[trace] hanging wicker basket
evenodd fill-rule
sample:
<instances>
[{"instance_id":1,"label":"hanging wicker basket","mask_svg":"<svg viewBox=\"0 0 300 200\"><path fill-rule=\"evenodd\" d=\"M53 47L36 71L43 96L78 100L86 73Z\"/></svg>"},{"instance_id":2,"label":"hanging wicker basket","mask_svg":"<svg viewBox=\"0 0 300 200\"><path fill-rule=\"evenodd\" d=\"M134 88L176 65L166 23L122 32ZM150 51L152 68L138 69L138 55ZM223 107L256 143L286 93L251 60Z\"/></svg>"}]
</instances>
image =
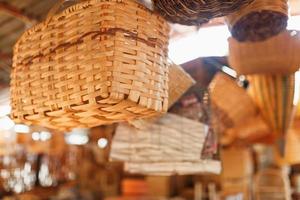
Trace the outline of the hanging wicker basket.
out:
<instances>
[{"instance_id":1,"label":"hanging wicker basket","mask_svg":"<svg viewBox=\"0 0 300 200\"><path fill-rule=\"evenodd\" d=\"M238 74L248 75L251 74L267 73L268 74L285 74L292 73L298 70L300 65L300 59L299 55L300 49L300 36L299 32L293 31L284 31L278 35L267 40L259 42L239 42L233 38L229 38L229 62L231 67L236 70Z\"/></svg>"},{"instance_id":2,"label":"hanging wicker basket","mask_svg":"<svg viewBox=\"0 0 300 200\"><path fill-rule=\"evenodd\" d=\"M286 132L290 126L293 119L294 108L295 108L294 104L295 82L295 77L294 73L289 75L250 75L247 77L250 83L249 92L253 99L259 107L261 112L264 119L268 124L271 129L272 133L276 135L276 137L281 136L286 133Z\"/></svg>"},{"instance_id":3,"label":"hanging wicker basket","mask_svg":"<svg viewBox=\"0 0 300 200\"><path fill-rule=\"evenodd\" d=\"M228 119L232 121L232 125L236 125L244 122L244 120L252 116L256 116L258 112L258 109L251 98L247 93L246 90L238 86L235 80L226 75L222 73L218 73L210 84L209 86L210 92L211 101L217 108L225 113L228 117ZM219 115L215 117L220 117Z\"/></svg>"},{"instance_id":4,"label":"hanging wicker basket","mask_svg":"<svg viewBox=\"0 0 300 200\"><path fill-rule=\"evenodd\" d=\"M288 17L288 5L287 0L254 0L251 4L227 16L226 19L229 29L231 32L233 37L240 41L261 41L278 34L282 31L286 29L287 25Z\"/></svg>"},{"instance_id":5,"label":"hanging wicker basket","mask_svg":"<svg viewBox=\"0 0 300 200\"><path fill-rule=\"evenodd\" d=\"M30 124L36 124L51 128L66 129L77 127L90 127L143 117L148 117L168 111L168 76L167 53L169 34L169 26L164 19L133 0L89 0L71 7L58 14L51 16L44 22L26 31L15 45L14 52L11 87L12 117L15 121Z\"/></svg>"},{"instance_id":6,"label":"hanging wicker basket","mask_svg":"<svg viewBox=\"0 0 300 200\"><path fill-rule=\"evenodd\" d=\"M194 174L196 169L198 173L214 172L212 171L220 172L220 164L217 160L217 167L206 171L205 161L201 159L201 155L208 130L204 124L169 113L164 116L154 123L149 123L141 129L136 129L125 124L120 124L113 139L110 156L110 159L114 161L122 161L126 163L126 168L129 172L145 174ZM194 166L198 164L200 165L197 169ZM200 164L204 162L204 167ZM215 166L214 164L210 166Z\"/></svg>"},{"instance_id":7,"label":"hanging wicker basket","mask_svg":"<svg viewBox=\"0 0 300 200\"><path fill-rule=\"evenodd\" d=\"M252 2L254 0L153 0L155 10L157 11L168 20L171 22L176 23L187 25L200 25L209 21L210 19L227 15L235 11Z\"/></svg>"}]
</instances>

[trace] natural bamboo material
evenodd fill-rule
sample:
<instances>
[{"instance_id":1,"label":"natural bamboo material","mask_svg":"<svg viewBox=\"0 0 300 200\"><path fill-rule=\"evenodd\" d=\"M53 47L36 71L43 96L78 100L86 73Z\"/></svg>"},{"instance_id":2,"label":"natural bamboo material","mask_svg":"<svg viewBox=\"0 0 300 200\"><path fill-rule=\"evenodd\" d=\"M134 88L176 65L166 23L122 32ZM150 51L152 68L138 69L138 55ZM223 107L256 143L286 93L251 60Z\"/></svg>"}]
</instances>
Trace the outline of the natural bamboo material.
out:
<instances>
[{"instance_id":1,"label":"natural bamboo material","mask_svg":"<svg viewBox=\"0 0 300 200\"><path fill-rule=\"evenodd\" d=\"M281 136L286 133L291 124L293 117L294 108L294 104L295 80L295 74L285 75L267 75L251 75L247 76L250 84L249 91L250 94L259 107L262 115L268 124L272 131L272 133L276 135L276 137Z\"/></svg>"},{"instance_id":2,"label":"natural bamboo material","mask_svg":"<svg viewBox=\"0 0 300 200\"><path fill-rule=\"evenodd\" d=\"M26 31L15 45L14 52L11 87L12 117L17 123L36 124L51 128L66 129L77 127L90 127L143 117L148 117L168 111L168 78L167 51L169 35L169 26L164 19L133 0L90 0L75 5L54 16L50 17L44 22Z\"/></svg>"},{"instance_id":3,"label":"natural bamboo material","mask_svg":"<svg viewBox=\"0 0 300 200\"><path fill-rule=\"evenodd\" d=\"M287 173L284 173L282 170L278 169L266 169L259 172L258 173L255 177L254 185L255 197L256 200L276 199L281 200L291 200L291 190L289 182Z\"/></svg>"},{"instance_id":4,"label":"natural bamboo material","mask_svg":"<svg viewBox=\"0 0 300 200\"><path fill-rule=\"evenodd\" d=\"M125 124L120 124L117 128L116 133L113 139L110 156L111 160L121 161L142 162L172 162L195 161L199 161L207 133L207 128L204 124L169 113L164 116L154 123L149 123L141 129L135 129L135 128Z\"/></svg>"},{"instance_id":5,"label":"natural bamboo material","mask_svg":"<svg viewBox=\"0 0 300 200\"><path fill-rule=\"evenodd\" d=\"M255 104L251 97L247 94L246 90L238 86L235 80L226 75L222 73L218 73L211 82L209 86L211 102L219 109L225 113L232 122L232 125L237 124L243 123L245 119L247 119L252 116L256 116L258 109ZM218 117L220 116L215 116Z\"/></svg>"},{"instance_id":6,"label":"natural bamboo material","mask_svg":"<svg viewBox=\"0 0 300 200\"><path fill-rule=\"evenodd\" d=\"M180 175L184 175L207 174L220 174L221 172L221 162L216 160L200 160L202 161L187 162L189 161L183 162L152 162L144 163L136 162L138 163L132 162L126 162L125 165L125 170L131 173L136 174L154 175L161 176L169 176L175 174Z\"/></svg>"},{"instance_id":7,"label":"natural bamboo material","mask_svg":"<svg viewBox=\"0 0 300 200\"><path fill-rule=\"evenodd\" d=\"M210 19L227 15L247 5L254 0L152 0L154 4L154 9L156 10L163 16L168 20L172 22L187 25L199 25L208 22Z\"/></svg>"},{"instance_id":8,"label":"natural bamboo material","mask_svg":"<svg viewBox=\"0 0 300 200\"><path fill-rule=\"evenodd\" d=\"M244 75L265 73L272 74L285 74L292 73L298 70L300 65L300 58L298 54L300 50L300 33L297 31L284 31L278 35L267 40L259 42L239 42L233 38L229 38L229 62L231 67L236 70L238 74L242 74Z\"/></svg>"},{"instance_id":9,"label":"natural bamboo material","mask_svg":"<svg viewBox=\"0 0 300 200\"><path fill-rule=\"evenodd\" d=\"M240 41L261 41L278 34L282 31L286 29L287 25L288 17L288 5L287 0L254 0L251 4L227 16L226 20L233 37Z\"/></svg>"},{"instance_id":10,"label":"natural bamboo material","mask_svg":"<svg viewBox=\"0 0 300 200\"><path fill-rule=\"evenodd\" d=\"M195 80L186 72L184 70L181 66L177 65L170 61L169 66L169 101L168 99L169 107L168 105L169 109L189 88L195 84ZM131 121L129 121L129 123L137 128L143 128L145 124L150 123L148 122L153 122L158 119L156 118L153 118L149 119L139 119Z\"/></svg>"}]
</instances>

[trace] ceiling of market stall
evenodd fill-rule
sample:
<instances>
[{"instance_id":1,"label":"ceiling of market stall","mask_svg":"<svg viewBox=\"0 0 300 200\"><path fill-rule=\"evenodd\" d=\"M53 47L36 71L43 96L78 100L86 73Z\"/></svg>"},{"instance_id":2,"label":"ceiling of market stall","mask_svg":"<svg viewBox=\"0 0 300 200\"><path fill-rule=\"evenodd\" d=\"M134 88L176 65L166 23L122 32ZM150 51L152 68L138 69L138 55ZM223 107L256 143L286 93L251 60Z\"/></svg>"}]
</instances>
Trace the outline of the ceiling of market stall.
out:
<instances>
[{"instance_id":1,"label":"ceiling of market stall","mask_svg":"<svg viewBox=\"0 0 300 200\"><path fill-rule=\"evenodd\" d=\"M22 33L28 28L37 23L41 21L46 17L49 10L59 0L0 0L0 89L8 86L9 82L9 78L11 67L11 62L13 51L13 46ZM188 27L177 25L172 25L172 36L173 40L175 40L184 37L186 34L197 31L198 27ZM291 15L300 15L300 0L290 0L291 10ZM214 26L219 25L223 23L223 19L216 19L203 26ZM149 3L150 0L141 0ZM75 1L69 1L70 4Z\"/></svg>"}]
</instances>

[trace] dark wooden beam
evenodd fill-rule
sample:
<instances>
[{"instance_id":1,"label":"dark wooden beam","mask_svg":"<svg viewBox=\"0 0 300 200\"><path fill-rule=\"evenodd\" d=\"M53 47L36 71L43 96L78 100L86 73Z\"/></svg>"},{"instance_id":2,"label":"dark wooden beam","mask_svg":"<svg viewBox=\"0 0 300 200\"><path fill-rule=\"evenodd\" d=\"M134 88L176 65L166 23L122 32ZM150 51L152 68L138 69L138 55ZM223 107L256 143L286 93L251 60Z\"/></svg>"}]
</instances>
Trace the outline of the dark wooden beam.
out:
<instances>
[{"instance_id":1,"label":"dark wooden beam","mask_svg":"<svg viewBox=\"0 0 300 200\"><path fill-rule=\"evenodd\" d=\"M26 14L21 10L9 4L4 2L0 2L0 11L5 12L5 13L22 21L27 24L34 24L38 22L38 19L33 17Z\"/></svg>"}]
</instances>

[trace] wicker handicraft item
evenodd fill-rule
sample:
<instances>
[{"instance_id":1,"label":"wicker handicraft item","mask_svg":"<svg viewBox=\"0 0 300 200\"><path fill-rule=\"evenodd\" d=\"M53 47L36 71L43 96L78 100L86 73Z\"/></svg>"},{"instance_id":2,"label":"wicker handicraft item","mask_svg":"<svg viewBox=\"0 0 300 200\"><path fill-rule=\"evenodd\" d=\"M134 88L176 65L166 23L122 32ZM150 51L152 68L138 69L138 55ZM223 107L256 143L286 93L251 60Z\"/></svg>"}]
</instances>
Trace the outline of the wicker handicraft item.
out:
<instances>
[{"instance_id":1,"label":"wicker handicraft item","mask_svg":"<svg viewBox=\"0 0 300 200\"><path fill-rule=\"evenodd\" d=\"M16 44L14 50L13 66L11 86L12 117L15 121L30 124L36 124L51 128L66 129L77 127L89 127L142 117L148 117L168 111L168 74L167 53L169 34L169 26L164 19L133 0L91 0L72 6L61 13L48 18L45 22L40 24L25 32Z\"/></svg>"},{"instance_id":2,"label":"wicker handicraft item","mask_svg":"<svg viewBox=\"0 0 300 200\"><path fill-rule=\"evenodd\" d=\"M169 113L164 116L154 123L149 123L141 129L136 129L125 124L120 124L113 139L110 156L111 160L126 162L127 170L136 173L149 173L156 174L167 173L171 174L175 173L182 174L195 173L195 163L201 164L204 160L200 159L208 129L204 124ZM205 173L206 167L199 167L197 173ZM220 164L218 169L209 169L209 172L213 171L220 172ZM153 168L149 169L151 165ZM137 169L141 169L138 172Z\"/></svg>"},{"instance_id":3,"label":"wicker handicraft item","mask_svg":"<svg viewBox=\"0 0 300 200\"><path fill-rule=\"evenodd\" d=\"M230 66L237 71L238 74L243 74L243 75L264 73L273 74L285 74L292 73L298 70L300 65L300 58L298 54L300 50L300 36L299 32L295 31L284 31L278 35L267 40L259 42L239 42L233 38L229 38L229 60Z\"/></svg>"},{"instance_id":4,"label":"wicker handicraft item","mask_svg":"<svg viewBox=\"0 0 300 200\"><path fill-rule=\"evenodd\" d=\"M227 16L226 19L228 25L233 37L240 41L261 41L278 34L282 31L286 29L287 25L288 17L288 5L287 0L254 0L251 4Z\"/></svg>"},{"instance_id":5,"label":"wicker handicraft item","mask_svg":"<svg viewBox=\"0 0 300 200\"><path fill-rule=\"evenodd\" d=\"M294 104L293 106L294 97L295 77L294 73L289 75L250 75L247 77L250 83L249 92L253 99L259 107L263 117L265 119L272 131L276 136L276 137L281 136L285 133L290 126L293 118Z\"/></svg>"},{"instance_id":6,"label":"wicker handicraft item","mask_svg":"<svg viewBox=\"0 0 300 200\"><path fill-rule=\"evenodd\" d=\"M255 177L254 184L255 199L258 200L276 199L281 200L291 200L291 190L289 178L287 173L280 169L264 169L266 170L259 171Z\"/></svg>"},{"instance_id":7,"label":"wicker handicraft item","mask_svg":"<svg viewBox=\"0 0 300 200\"><path fill-rule=\"evenodd\" d=\"M284 161L290 165L293 165L300 164L300 153L299 155L300 147L300 141L299 130L294 128L289 129L286 135L285 140L286 140L285 147L284 157Z\"/></svg>"},{"instance_id":8,"label":"wicker handicraft item","mask_svg":"<svg viewBox=\"0 0 300 200\"><path fill-rule=\"evenodd\" d=\"M171 22L176 23L187 25L200 25L209 21L210 19L227 15L235 11L252 2L254 0L152 0L154 4L154 9Z\"/></svg>"}]
</instances>

